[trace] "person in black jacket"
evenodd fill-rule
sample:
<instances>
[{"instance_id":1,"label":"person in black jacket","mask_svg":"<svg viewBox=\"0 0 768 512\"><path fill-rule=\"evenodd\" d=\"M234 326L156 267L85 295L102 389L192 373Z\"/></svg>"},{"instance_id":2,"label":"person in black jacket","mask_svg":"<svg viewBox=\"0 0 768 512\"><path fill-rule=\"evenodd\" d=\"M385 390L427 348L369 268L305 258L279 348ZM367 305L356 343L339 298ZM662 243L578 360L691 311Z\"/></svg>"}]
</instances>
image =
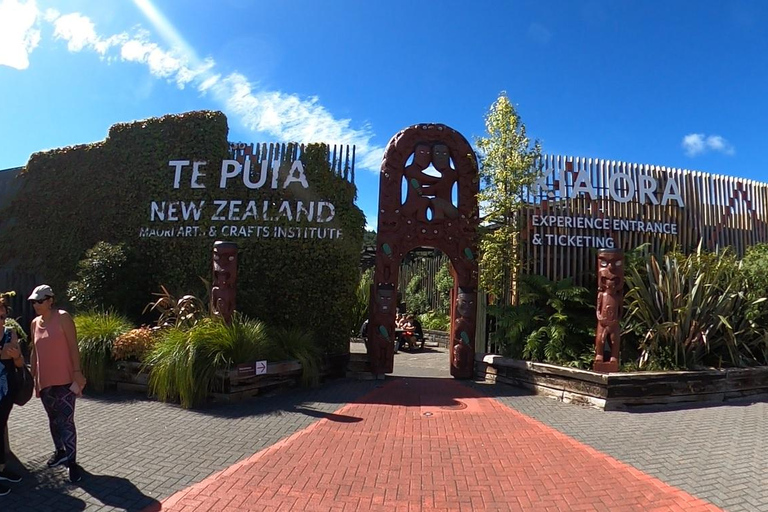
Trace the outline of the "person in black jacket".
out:
<instances>
[{"instance_id":1,"label":"person in black jacket","mask_svg":"<svg viewBox=\"0 0 768 512\"><path fill-rule=\"evenodd\" d=\"M7 469L5 465L6 461L6 450L4 433L6 430L10 413L14 404L15 368L20 368L25 364L20 348L16 332L4 325L9 312L8 298L10 294L0 294L0 482L17 482L21 482L21 476ZM10 493L10 488L0 483L0 497Z\"/></svg>"}]
</instances>

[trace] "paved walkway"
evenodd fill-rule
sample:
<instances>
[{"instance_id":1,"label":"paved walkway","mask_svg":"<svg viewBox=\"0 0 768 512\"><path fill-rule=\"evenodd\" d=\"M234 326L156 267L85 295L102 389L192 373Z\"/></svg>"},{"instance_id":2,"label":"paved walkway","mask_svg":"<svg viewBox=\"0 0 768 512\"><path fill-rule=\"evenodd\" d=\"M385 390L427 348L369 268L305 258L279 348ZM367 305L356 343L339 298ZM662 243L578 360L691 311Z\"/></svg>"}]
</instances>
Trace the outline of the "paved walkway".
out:
<instances>
[{"instance_id":1,"label":"paved walkway","mask_svg":"<svg viewBox=\"0 0 768 512\"><path fill-rule=\"evenodd\" d=\"M252 510L355 511L417 511L603 510L608 511L631 510L719 510L710 505L578 442L455 381L411 378L391 381L361 399L282 442L168 499L162 506L162 511Z\"/></svg>"},{"instance_id":2,"label":"paved walkway","mask_svg":"<svg viewBox=\"0 0 768 512\"><path fill-rule=\"evenodd\" d=\"M448 377L446 352L433 348L417 354L399 353L395 361L396 376L385 381L336 380L313 390L294 389L236 404L217 404L195 412L128 394L78 400L79 460L89 474L79 486L67 483L65 470L44 468L52 449L44 413L37 399L11 413L10 440L23 468L24 482L12 485L12 494L0 498L0 511L202 510L215 502L221 509L298 510L446 510L573 510L581 502L586 510L649 510L722 509L733 511L768 510L768 403L737 402L715 407L608 413L526 394L512 387L453 381ZM606 492L620 487L619 495Z\"/></svg>"}]
</instances>

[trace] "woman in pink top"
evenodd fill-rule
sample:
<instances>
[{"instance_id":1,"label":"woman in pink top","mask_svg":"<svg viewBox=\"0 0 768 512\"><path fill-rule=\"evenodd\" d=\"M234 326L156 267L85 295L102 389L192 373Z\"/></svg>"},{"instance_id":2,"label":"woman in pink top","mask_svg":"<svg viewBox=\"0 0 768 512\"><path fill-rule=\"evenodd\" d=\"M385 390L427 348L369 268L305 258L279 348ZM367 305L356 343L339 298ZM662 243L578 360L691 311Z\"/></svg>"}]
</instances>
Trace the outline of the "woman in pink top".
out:
<instances>
[{"instance_id":1,"label":"woman in pink top","mask_svg":"<svg viewBox=\"0 0 768 512\"><path fill-rule=\"evenodd\" d=\"M54 293L49 285L40 285L34 289L29 298L38 316L31 322L31 333L33 348L31 359L31 372L35 379L36 388L49 418L49 424L56 451L47 463L50 468L67 463L71 482L76 482L82 480L82 471L76 462L76 430L74 420L76 396L80 396L86 384L86 380L81 372L80 359L75 326L71 316L65 311L54 308Z\"/></svg>"}]
</instances>

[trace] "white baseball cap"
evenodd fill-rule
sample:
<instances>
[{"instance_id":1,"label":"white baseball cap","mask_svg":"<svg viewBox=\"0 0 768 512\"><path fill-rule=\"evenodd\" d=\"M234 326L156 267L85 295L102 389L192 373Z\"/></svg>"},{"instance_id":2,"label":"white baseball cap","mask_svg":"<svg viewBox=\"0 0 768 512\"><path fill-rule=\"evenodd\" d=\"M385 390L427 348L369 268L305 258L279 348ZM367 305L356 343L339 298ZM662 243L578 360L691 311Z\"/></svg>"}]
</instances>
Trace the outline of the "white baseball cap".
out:
<instances>
[{"instance_id":1,"label":"white baseball cap","mask_svg":"<svg viewBox=\"0 0 768 512\"><path fill-rule=\"evenodd\" d=\"M27 300L40 300L54 296L51 286L43 284L38 286L34 289L32 293Z\"/></svg>"}]
</instances>

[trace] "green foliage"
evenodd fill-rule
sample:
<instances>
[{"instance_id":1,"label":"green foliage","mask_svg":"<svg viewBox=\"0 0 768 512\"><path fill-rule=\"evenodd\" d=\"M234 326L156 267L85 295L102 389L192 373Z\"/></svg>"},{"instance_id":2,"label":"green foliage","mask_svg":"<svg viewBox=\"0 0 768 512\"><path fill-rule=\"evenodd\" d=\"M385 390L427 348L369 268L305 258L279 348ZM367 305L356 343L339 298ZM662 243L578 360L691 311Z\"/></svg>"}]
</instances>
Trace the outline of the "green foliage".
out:
<instances>
[{"instance_id":1,"label":"green foliage","mask_svg":"<svg viewBox=\"0 0 768 512\"><path fill-rule=\"evenodd\" d=\"M432 310L417 316L422 325L423 330L424 329L443 331L450 331L450 319L449 315L438 311Z\"/></svg>"},{"instance_id":2,"label":"green foliage","mask_svg":"<svg viewBox=\"0 0 768 512\"><path fill-rule=\"evenodd\" d=\"M369 316L370 288L373 282L373 267L361 273L356 292L356 300L353 306L353 318L355 319L351 329L352 336L357 336L363 323Z\"/></svg>"},{"instance_id":3,"label":"green foliage","mask_svg":"<svg viewBox=\"0 0 768 512\"><path fill-rule=\"evenodd\" d=\"M352 313L359 273L360 253L365 222L363 212L355 205L356 187L330 170L328 147L311 144L300 154L310 189L294 184L285 189L259 188L257 197L238 180L231 180L226 190L219 187L219 164L229 157L227 118L220 112L201 111L114 125L105 141L33 154L18 179L19 188L12 203L0 213L0 260L12 267L43 275L54 289L65 289L76 273L85 252L101 241L114 246L124 243L130 261L140 269L130 277L139 281L136 302L121 312L141 311L147 296L162 283L173 296L191 294L200 297L204 293L198 276L210 275L213 237L139 237L139 228L149 224L148 205L153 201L204 201L211 206L214 200L305 201L328 201L335 206L335 217L323 227L341 229L341 239L303 239L246 237L235 239L240 249L237 294L237 310L276 325L294 325L326 334L319 340L321 351L332 353L346 352L354 319ZM167 163L180 158L208 163L198 181L206 188L189 189L190 170L183 171L180 188L173 187L174 169ZM196 223L204 234L222 225L205 214ZM286 160L280 168L281 179L289 171L291 162ZM271 229L288 224L280 221L263 222ZM50 214L50 204L56 204L57 215ZM290 224L305 228L304 221ZM293 145L286 154L293 154Z\"/></svg>"},{"instance_id":4,"label":"green foliage","mask_svg":"<svg viewBox=\"0 0 768 512\"><path fill-rule=\"evenodd\" d=\"M692 369L709 366L740 366L752 364L765 364L768 357L768 336L762 314L755 308L766 301L764 297L749 296L750 283L741 265L729 250L714 254L705 252L700 248L689 256L672 252L661 258L651 254L643 268L630 264L625 277L629 290L625 297L629 323L641 333L638 366L642 368L687 368Z\"/></svg>"},{"instance_id":5,"label":"green foliage","mask_svg":"<svg viewBox=\"0 0 768 512\"><path fill-rule=\"evenodd\" d=\"M170 402L180 400L183 407L190 408L194 402L195 388L199 380L193 375L191 362L194 352L193 347L189 342L187 330L176 327L172 327L162 330L158 335L158 340L154 348L145 360L145 367L150 371L148 383L149 392L163 402Z\"/></svg>"},{"instance_id":6,"label":"green foliage","mask_svg":"<svg viewBox=\"0 0 768 512\"><path fill-rule=\"evenodd\" d=\"M408 311L415 314L419 314L428 311L430 308L429 292L424 285L425 277L422 266L419 272L412 277L408 283L404 292L404 300L407 306Z\"/></svg>"},{"instance_id":7,"label":"green foliage","mask_svg":"<svg viewBox=\"0 0 768 512\"><path fill-rule=\"evenodd\" d=\"M573 285L571 278L553 282L544 276L536 275L522 275L520 279L520 293L518 306L492 305L488 311L496 317L496 327L495 340L502 345L502 352L505 356L564 365L586 367L591 358L594 335L595 314L593 308L587 298L588 289Z\"/></svg>"},{"instance_id":8,"label":"green foliage","mask_svg":"<svg viewBox=\"0 0 768 512\"><path fill-rule=\"evenodd\" d=\"M269 335L271 342L285 351L289 358L298 360L302 366L302 384L306 386L317 386L319 383L322 357L314 340L311 332L301 328L293 327L290 328L280 327L270 329Z\"/></svg>"},{"instance_id":9,"label":"green foliage","mask_svg":"<svg viewBox=\"0 0 768 512\"><path fill-rule=\"evenodd\" d=\"M183 408L191 408L202 404L211 390L217 370L229 370L233 365L264 359L272 359L275 355L282 356L268 342L265 325L257 320L249 320L238 314L234 314L232 323L228 325L219 319L211 318L202 320L189 329L173 326L159 331L157 344L145 360L145 366L150 369L149 390L162 401L180 401Z\"/></svg>"},{"instance_id":10,"label":"green foliage","mask_svg":"<svg viewBox=\"0 0 768 512\"><path fill-rule=\"evenodd\" d=\"M437 293L440 299L438 309L441 314L445 316L449 316L450 302L450 293L454 286L454 280L450 272L450 262L448 259L440 268L435 277L435 285L437 289Z\"/></svg>"},{"instance_id":11,"label":"green foliage","mask_svg":"<svg viewBox=\"0 0 768 512\"><path fill-rule=\"evenodd\" d=\"M370 230L365 230L363 234L363 246L365 247L376 246L376 242L377 232Z\"/></svg>"},{"instance_id":12,"label":"green foliage","mask_svg":"<svg viewBox=\"0 0 768 512\"><path fill-rule=\"evenodd\" d=\"M70 302L79 311L112 309L128 313L134 317L138 317L137 302L137 293L141 292L140 278L141 274L131 260L124 243L114 245L100 240L91 248L86 251L85 258L77 263L77 280L69 283L66 292Z\"/></svg>"},{"instance_id":13,"label":"green foliage","mask_svg":"<svg viewBox=\"0 0 768 512\"><path fill-rule=\"evenodd\" d=\"M88 382L89 387L98 392L103 392L106 378L106 369L112 361L112 350L114 340L131 329L132 325L128 319L112 311L97 311L78 314L73 318L77 332L82 371Z\"/></svg>"},{"instance_id":14,"label":"green foliage","mask_svg":"<svg viewBox=\"0 0 768 512\"><path fill-rule=\"evenodd\" d=\"M19 342L22 346L22 347L26 346L28 342L28 338L26 333L19 323L11 317L5 319L5 327L9 328L16 332Z\"/></svg>"},{"instance_id":15,"label":"green foliage","mask_svg":"<svg viewBox=\"0 0 768 512\"><path fill-rule=\"evenodd\" d=\"M748 247L741 263L745 280L748 285L745 291L754 304L749 308L748 317L753 320L768 315L768 301L756 301L762 297L768 297L768 244L764 243Z\"/></svg>"},{"instance_id":16,"label":"green foliage","mask_svg":"<svg viewBox=\"0 0 768 512\"><path fill-rule=\"evenodd\" d=\"M524 205L523 197L525 190L531 187L541 173L536 163L541 154L541 145L537 140L532 145L519 115L505 93L501 93L486 115L486 125L487 137L477 139L477 145L481 153L481 167L480 174L484 186L481 190L478 198L485 210L485 221L496 228L484 234L480 244L480 283L485 290L504 301L511 282L519 273L520 265L519 240L520 230L519 213Z\"/></svg>"}]
</instances>

